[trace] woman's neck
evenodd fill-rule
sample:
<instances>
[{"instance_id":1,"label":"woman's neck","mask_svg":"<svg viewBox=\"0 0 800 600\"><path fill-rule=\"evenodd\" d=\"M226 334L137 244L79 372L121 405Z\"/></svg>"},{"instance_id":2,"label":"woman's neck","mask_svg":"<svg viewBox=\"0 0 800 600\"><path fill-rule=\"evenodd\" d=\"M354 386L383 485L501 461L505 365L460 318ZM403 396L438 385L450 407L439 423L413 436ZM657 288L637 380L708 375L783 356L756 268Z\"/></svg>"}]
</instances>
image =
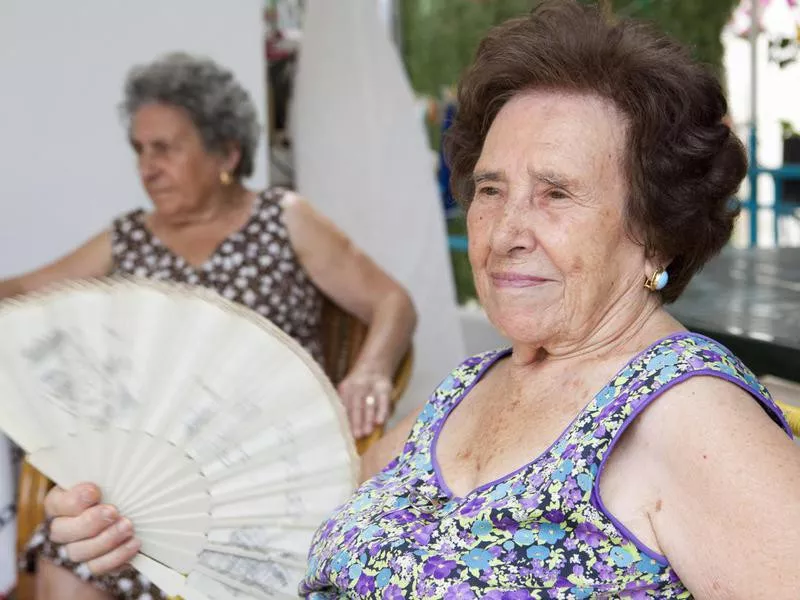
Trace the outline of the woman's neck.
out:
<instances>
[{"instance_id":1,"label":"woman's neck","mask_svg":"<svg viewBox=\"0 0 800 600\"><path fill-rule=\"evenodd\" d=\"M171 214L153 213L153 218L161 225L173 229L203 225L223 220L232 215L240 212L246 207L251 208L256 196L240 184L236 183L221 189L190 207Z\"/></svg>"},{"instance_id":2,"label":"woman's neck","mask_svg":"<svg viewBox=\"0 0 800 600\"><path fill-rule=\"evenodd\" d=\"M512 362L517 367L533 366L543 363L579 363L584 361L601 360L610 357L636 354L656 340L675 332L684 330L683 326L664 310L660 300L656 295L648 294L643 300L632 306L623 304L611 310L593 327L587 331L573 337L557 336L538 344L513 343Z\"/></svg>"}]
</instances>

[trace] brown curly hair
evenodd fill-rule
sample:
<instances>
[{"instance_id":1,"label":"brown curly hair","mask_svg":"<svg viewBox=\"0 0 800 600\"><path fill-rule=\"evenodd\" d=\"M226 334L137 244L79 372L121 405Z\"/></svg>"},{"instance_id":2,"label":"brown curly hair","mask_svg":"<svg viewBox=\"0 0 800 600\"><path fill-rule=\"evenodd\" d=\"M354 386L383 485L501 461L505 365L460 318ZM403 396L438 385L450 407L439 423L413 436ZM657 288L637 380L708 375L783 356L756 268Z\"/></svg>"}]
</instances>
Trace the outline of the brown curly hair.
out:
<instances>
[{"instance_id":1,"label":"brown curly hair","mask_svg":"<svg viewBox=\"0 0 800 600\"><path fill-rule=\"evenodd\" d=\"M747 171L747 157L741 142L723 121L728 107L720 82L709 68L694 61L686 48L647 25L626 18L610 24L595 7L584 6L573 0L542 0L528 16L507 21L491 30L480 44L474 61L459 83L457 113L444 141L454 195L467 210L474 194L473 171L489 129L500 109L516 94L533 88L594 94L611 101L628 121L624 166L629 186L625 220L632 237L644 245L648 254L669 260L669 284L660 292L664 303L676 300L694 274L728 242L740 206L733 198Z\"/></svg>"}]
</instances>

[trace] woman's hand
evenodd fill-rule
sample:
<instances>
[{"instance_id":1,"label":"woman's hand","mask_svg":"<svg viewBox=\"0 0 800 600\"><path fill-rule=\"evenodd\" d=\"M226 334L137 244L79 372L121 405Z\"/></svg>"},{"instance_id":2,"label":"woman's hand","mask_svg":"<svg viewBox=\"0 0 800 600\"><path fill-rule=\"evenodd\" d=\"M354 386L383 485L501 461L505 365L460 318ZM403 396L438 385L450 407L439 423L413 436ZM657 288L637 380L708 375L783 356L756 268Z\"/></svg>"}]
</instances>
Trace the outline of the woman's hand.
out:
<instances>
[{"instance_id":1,"label":"woman's hand","mask_svg":"<svg viewBox=\"0 0 800 600\"><path fill-rule=\"evenodd\" d=\"M354 366L338 387L347 410L354 436L359 439L372 432L376 426L385 423L391 407L392 377L410 347L416 323L416 312L408 292L354 245L352 241L312 207L310 203L294 194L286 194L283 199L284 217L291 242L300 262L313 282L328 299L367 325L368 330Z\"/></svg>"},{"instance_id":2,"label":"woman's hand","mask_svg":"<svg viewBox=\"0 0 800 600\"><path fill-rule=\"evenodd\" d=\"M392 383L389 377L380 373L369 371L365 372L353 371L337 387L346 409L354 437L358 439L368 436L376 427L384 424L388 416L391 404Z\"/></svg>"},{"instance_id":3,"label":"woman's hand","mask_svg":"<svg viewBox=\"0 0 800 600\"><path fill-rule=\"evenodd\" d=\"M133 527L129 520L120 516L115 507L100 503L100 492L96 485L84 483L67 490L57 487L52 489L45 498L45 511L48 518L52 519L49 530L49 537L52 542L64 545L63 550L69 560L83 564L92 575L102 575L122 567L135 556L141 545L140 541L133 537Z\"/></svg>"}]
</instances>

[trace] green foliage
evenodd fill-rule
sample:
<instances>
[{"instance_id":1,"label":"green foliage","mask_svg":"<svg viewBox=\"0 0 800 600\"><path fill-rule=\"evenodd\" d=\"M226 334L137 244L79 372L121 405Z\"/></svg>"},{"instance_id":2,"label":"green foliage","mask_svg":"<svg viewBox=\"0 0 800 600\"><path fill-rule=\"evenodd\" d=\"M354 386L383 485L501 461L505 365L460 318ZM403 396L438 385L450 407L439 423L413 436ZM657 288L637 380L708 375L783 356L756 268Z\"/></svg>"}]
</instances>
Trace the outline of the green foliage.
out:
<instances>
[{"instance_id":1,"label":"green foliage","mask_svg":"<svg viewBox=\"0 0 800 600\"><path fill-rule=\"evenodd\" d=\"M479 41L492 26L514 16L528 12L532 5L530 0L400 0L403 54L413 86L420 93L439 97L443 87L449 87L456 84L463 70L471 61Z\"/></svg>"},{"instance_id":2,"label":"green foliage","mask_svg":"<svg viewBox=\"0 0 800 600\"><path fill-rule=\"evenodd\" d=\"M471 268L467 254L463 252L451 252L451 259L458 302L462 304L468 300L476 297ZM448 233L452 235L466 235L466 224L463 215L460 215L448 220Z\"/></svg>"},{"instance_id":3,"label":"green foliage","mask_svg":"<svg viewBox=\"0 0 800 600\"><path fill-rule=\"evenodd\" d=\"M733 10L738 4L740 0L613 0L614 13L620 16L628 16L652 22L659 28L689 46L697 59L708 64L720 74L722 70L723 48L721 40L722 29L729 20Z\"/></svg>"},{"instance_id":4,"label":"green foliage","mask_svg":"<svg viewBox=\"0 0 800 600\"><path fill-rule=\"evenodd\" d=\"M471 61L479 41L492 26L514 16L522 15L530 11L535 2L531 0L400 0L403 54L414 88L420 93L439 97L443 87L454 86L465 68ZM720 70L723 53L720 34L738 0L612 0L615 15L635 17L653 22L660 28L690 46L697 58Z\"/></svg>"}]
</instances>

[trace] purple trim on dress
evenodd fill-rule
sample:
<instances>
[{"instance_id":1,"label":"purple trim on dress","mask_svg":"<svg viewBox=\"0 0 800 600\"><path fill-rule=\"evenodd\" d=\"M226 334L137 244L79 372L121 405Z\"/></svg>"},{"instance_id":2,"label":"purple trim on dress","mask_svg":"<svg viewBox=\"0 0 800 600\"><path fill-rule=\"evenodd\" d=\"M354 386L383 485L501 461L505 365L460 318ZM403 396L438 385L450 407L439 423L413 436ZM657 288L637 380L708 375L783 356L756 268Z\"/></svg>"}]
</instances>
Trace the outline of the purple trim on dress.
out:
<instances>
[{"instance_id":1,"label":"purple trim on dress","mask_svg":"<svg viewBox=\"0 0 800 600\"><path fill-rule=\"evenodd\" d=\"M757 387L749 387L727 377L723 377L740 386L746 391L750 392L771 415L778 418L779 424L789 436L791 440L795 438L791 428L783 412L773 399L763 396ZM729 357L736 358L749 372L750 368L738 359L737 355L724 345L713 338L701 334L693 333L692 335L709 341L724 349Z\"/></svg>"},{"instance_id":2,"label":"purple trim on dress","mask_svg":"<svg viewBox=\"0 0 800 600\"><path fill-rule=\"evenodd\" d=\"M506 357L512 352L512 348L497 350L495 355L482 367L473 380L456 398L449 408L434 426L434 434L429 451L437 485L450 499L457 501L485 490L517 475L524 470L533 466L548 455L557 444L566 436L589 407L594 404L599 394L621 375L621 373L648 353L665 342L695 336L691 331L679 331L659 339L638 353L618 370L603 387L594 394L584 407L580 410L566 427L543 452L533 459L515 470L494 480L475 488L462 497L456 496L445 482L437 456L438 439L445 423L455 409L489 369L501 359Z\"/></svg>"},{"instance_id":3,"label":"purple trim on dress","mask_svg":"<svg viewBox=\"0 0 800 600\"><path fill-rule=\"evenodd\" d=\"M494 355L485 363L474 377L470 384L461 391L444 414L434 425L434 434L428 451L430 456L436 482L440 488L450 499L459 500L446 483L442 474L439 462L435 451L437 447L439 436L445 422L449 417L453 411L480 380L486 372L500 360L511 354L512 350L511 347L494 351Z\"/></svg>"},{"instance_id":4,"label":"purple trim on dress","mask_svg":"<svg viewBox=\"0 0 800 600\"><path fill-rule=\"evenodd\" d=\"M775 413L776 410L767 399L740 379L727 373L711 369L701 369L684 373L668 382L657 390L653 391L624 421L613 437L600 463L594 482L590 499L596 508L608 518L610 522L634 544L639 551L664 566L669 566L669 561L665 556L654 551L641 541L607 509L600 494L599 486L602 473L615 445L629 425L655 400L664 392L676 385L694 376L714 376L725 380L736 385L751 395L770 413ZM777 410L777 415L787 429L788 428L782 414ZM715 340L695 333L691 336L702 337L718 344Z\"/></svg>"},{"instance_id":5,"label":"purple trim on dress","mask_svg":"<svg viewBox=\"0 0 800 600\"><path fill-rule=\"evenodd\" d=\"M537 457L511 472L496 479L480 486L469 492L468 496L477 493L484 491L491 487L499 484L517 475L524 470L534 466L549 455L554 447L573 429L576 423L583 414L586 409L592 402L594 398L589 401L585 407L581 409L571 421L546 449L540 453Z\"/></svg>"}]
</instances>

